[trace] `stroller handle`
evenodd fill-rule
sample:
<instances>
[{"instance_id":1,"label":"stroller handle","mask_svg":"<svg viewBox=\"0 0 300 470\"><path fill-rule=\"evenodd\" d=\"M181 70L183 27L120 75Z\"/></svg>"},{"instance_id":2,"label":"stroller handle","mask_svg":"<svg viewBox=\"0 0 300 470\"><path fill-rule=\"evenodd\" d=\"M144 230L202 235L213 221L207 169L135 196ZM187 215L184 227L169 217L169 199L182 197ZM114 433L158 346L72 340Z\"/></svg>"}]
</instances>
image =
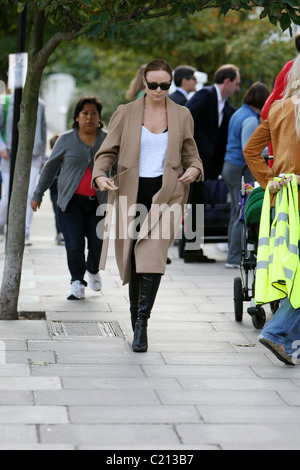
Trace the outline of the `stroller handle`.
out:
<instances>
[{"instance_id":1,"label":"stroller handle","mask_svg":"<svg viewBox=\"0 0 300 470\"><path fill-rule=\"evenodd\" d=\"M245 185L245 178L246 172L248 169L248 165L246 164L242 167L241 174L241 190L242 196L245 196L245 190L246 192ZM270 160L273 160L273 156L266 156L264 157L266 164L267 165Z\"/></svg>"}]
</instances>

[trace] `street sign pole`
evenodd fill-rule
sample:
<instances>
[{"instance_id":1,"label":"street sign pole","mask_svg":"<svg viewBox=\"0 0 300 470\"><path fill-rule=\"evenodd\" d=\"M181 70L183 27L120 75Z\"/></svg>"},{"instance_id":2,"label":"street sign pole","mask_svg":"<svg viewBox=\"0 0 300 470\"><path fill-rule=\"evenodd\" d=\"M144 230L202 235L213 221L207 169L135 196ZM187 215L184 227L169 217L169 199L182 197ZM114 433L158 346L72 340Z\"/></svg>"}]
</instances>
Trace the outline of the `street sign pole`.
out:
<instances>
[{"instance_id":1,"label":"street sign pole","mask_svg":"<svg viewBox=\"0 0 300 470\"><path fill-rule=\"evenodd\" d=\"M23 90L22 81L20 78L21 73L19 68L22 68L18 62L18 57L20 57L20 61L22 62L20 54L25 53L26 41L26 32L27 10L27 3L22 11L19 15L18 20L18 36L17 45L16 74L16 78L14 96L14 109L13 124L12 141L12 145L10 159L10 182L9 203L10 201L13 184L15 166L18 147L19 134L18 131L18 125L20 118L20 107L22 99L22 88Z\"/></svg>"}]
</instances>

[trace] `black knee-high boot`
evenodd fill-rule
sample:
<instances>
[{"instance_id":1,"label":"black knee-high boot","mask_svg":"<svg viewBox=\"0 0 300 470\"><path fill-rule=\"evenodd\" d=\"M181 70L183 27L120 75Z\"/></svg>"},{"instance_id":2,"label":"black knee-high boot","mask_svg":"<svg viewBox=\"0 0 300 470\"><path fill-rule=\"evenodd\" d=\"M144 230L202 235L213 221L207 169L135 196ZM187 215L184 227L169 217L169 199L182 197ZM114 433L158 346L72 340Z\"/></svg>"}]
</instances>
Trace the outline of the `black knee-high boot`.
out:
<instances>
[{"instance_id":1,"label":"black knee-high boot","mask_svg":"<svg viewBox=\"0 0 300 470\"><path fill-rule=\"evenodd\" d=\"M133 268L131 275L131 277L129 285L129 297L130 305L131 319L132 327L133 331L135 331L135 327L138 316L140 291L140 285L141 281L140 274L137 274Z\"/></svg>"},{"instance_id":2,"label":"black knee-high boot","mask_svg":"<svg viewBox=\"0 0 300 470\"><path fill-rule=\"evenodd\" d=\"M134 352L147 352L148 348L148 344L147 331L148 321L150 317L151 313L161 281L161 274L141 274L140 277L141 280L140 289L139 308L137 321L135 326L135 330L134 339L132 347Z\"/></svg>"}]
</instances>

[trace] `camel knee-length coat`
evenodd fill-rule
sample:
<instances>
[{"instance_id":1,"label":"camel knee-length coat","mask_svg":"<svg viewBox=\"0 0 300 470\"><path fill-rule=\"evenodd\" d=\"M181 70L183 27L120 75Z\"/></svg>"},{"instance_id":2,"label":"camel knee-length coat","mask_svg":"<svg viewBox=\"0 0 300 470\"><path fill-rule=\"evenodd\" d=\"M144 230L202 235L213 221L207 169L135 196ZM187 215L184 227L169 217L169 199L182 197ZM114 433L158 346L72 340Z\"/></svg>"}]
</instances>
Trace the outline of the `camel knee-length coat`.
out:
<instances>
[{"instance_id":1,"label":"camel knee-length coat","mask_svg":"<svg viewBox=\"0 0 300 470\"><path fill-rule=\"evenodd\" d=\"M202 171L199 180L204 177L203 168L194 139L194 123L189 110L176 104L167 97L168 128L168 148L164 168L162 189L153 197L153 204L161 206L160 217L151 217L152 209L143 223L135 247L136 273L165 273L168 250L181 223L184 207L187 201L189 190L189 186L177 181L183 174L183 170L193 166ZM114 183L119 187L118 192L109 192L108 204L116 197L116 235L115 248L116 258L121 278L125 285L130 281L132 260L133 239L129 235L124 237L124 230L133 225L139 185L139 164L141 139L145 102L145 95L136 101L119 107L111 119L108 129L108 135L95 157L95 161L93 173L93 182L98 177L106 175L118 158L118 173ZM170 229L167 236L161 236L162 215L170 210ZM105 263L102 258L102 270ZM104 257L107 251L104 247Z\"/></svg>"}]
</instances>

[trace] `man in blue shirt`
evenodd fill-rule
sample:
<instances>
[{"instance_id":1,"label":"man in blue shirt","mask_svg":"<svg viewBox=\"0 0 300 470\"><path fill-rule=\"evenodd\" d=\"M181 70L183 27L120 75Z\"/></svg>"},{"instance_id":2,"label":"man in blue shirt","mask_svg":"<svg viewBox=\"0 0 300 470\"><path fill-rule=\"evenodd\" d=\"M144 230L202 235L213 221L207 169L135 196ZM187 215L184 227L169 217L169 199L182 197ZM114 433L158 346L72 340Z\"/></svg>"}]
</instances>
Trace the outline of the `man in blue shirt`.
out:
<instances>
[{"instance_id":1,"label":"man in blue shirt","mask_svg":"<svg viewBox=\"0 0 300 470\"><path fill-rule=\"evenodd\" d=\"M266 85L257 81L252 85L244 96L243 105L230 119L228 133L228 140L225 157L225 161L222 174L231 196L231 215L228 230L229 251L225 267L228 268L239 269L241 261L241 251L242 247L241 240L241 231L240 214L239 197L241 185L241 170L246 163L243 152L248 140L252 135L260 123L260 112L265 102L269 95L269 91ZM249 170L245 173L246 183L253 182L253 178Z\"/></svg>"}]
</instances>

